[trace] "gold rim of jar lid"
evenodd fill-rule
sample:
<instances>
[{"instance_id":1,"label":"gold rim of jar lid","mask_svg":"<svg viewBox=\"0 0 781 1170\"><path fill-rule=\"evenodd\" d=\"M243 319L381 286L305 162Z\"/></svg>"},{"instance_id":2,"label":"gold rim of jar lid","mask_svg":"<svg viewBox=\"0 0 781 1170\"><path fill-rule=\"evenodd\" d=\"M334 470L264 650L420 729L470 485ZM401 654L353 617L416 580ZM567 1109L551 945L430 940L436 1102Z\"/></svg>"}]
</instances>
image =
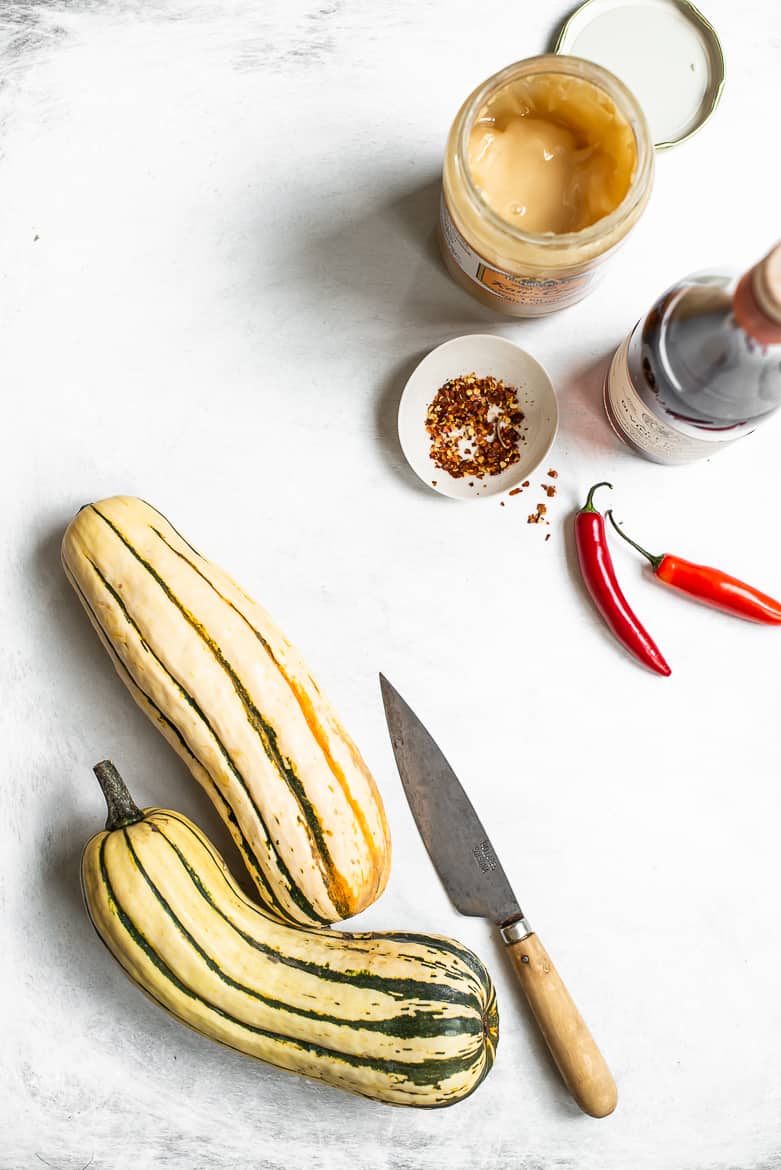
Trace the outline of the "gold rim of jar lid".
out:
<instances>
[{"instance_id":1,"label":"gold rim of jar lid","mask_svg":"<svg viewBox=\"0 0 781 1170\"><path fill-rule=\"evenodd\" d=\"M724 87L726 70L723 50L717 33L705 16L688 0L587 0L564 22L553 51L592 59L614 73L635 93L646 114L656 150L664 150L687 140L707 122L717 107Z\"/></svg>"}]
</instances>

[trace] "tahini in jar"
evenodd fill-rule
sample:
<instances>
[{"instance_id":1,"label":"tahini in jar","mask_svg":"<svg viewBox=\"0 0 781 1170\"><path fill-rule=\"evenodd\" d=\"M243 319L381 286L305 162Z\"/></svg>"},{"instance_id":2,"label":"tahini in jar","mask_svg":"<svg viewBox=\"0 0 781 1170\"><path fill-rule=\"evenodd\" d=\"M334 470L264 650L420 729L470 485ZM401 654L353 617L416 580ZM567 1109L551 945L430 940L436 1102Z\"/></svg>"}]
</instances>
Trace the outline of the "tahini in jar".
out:
<instances>
[{"instance_id":1,"label":"tahini in jar","mask_svg":"<svg viewBox=\"0 0 781 1170\"><path fill-rule=\"evenodd\" d=\"M632 229L648 202L653 180L654 150L646 120L636 99L614 75L591 61L551 54L523 60L492 76L467 98L452 126L444 158L439 240L446 266L457 282L488 306L519 317L541 316L576 303L590 291L601 265Z\"/></svg>"}]
</instances>

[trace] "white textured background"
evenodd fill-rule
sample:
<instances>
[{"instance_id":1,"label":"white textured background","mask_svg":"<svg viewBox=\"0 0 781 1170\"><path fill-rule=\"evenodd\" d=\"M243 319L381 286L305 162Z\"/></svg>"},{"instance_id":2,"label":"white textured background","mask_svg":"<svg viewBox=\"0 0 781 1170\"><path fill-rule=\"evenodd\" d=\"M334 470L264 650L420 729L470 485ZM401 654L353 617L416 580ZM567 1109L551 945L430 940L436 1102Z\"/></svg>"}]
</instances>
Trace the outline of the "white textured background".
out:
<instances>
[{"instance_id":1,"label":"white textured background","mask_svg":"<svg viewBox=\"0 0 781 1170\"><path fill-rule=\"evenodd\" d=\"M707 12L721 32L730 71L721 109L697 138L659 159L656 191L643 221L592 298L562 316L525 324L494 318L449 282L431 240L443 139L458 104L475 83L511 60L540 51L566 10L557 3L268 0L5 0L0 11L0 382L3 408L0 495L2 987L1 1168L336 1170L768 1170L781 1166L781 945L779 828L779 632L746 626L666 595L621 548L615 555L627 588L674 666L670 681L649 676L620 654L594 617L575 579L568 535L572 509L594 479L613 478L616 510L646 544L717 563L781 593L778 527L781 421L706 464L670 471L640 462L616 445L600 413L599 390L608 355L662 287L692 268L752 263L779 234L777 134L781 25L777 0L708 0ZM94 937L79 903L79 848L105 817L90 765L110 753L142 801L181 808L225 842L208 802L120 685L58 568L62 528L81 502L117 492L142 494L264 602L307 655L374 769L388 806L396 852L390 889L360 924L453 932L485 956L498 981L503 1033L495 1070L473 1098L448 1110L426 1113L381 1106L268 1068L214 1045L169 1020L132 987ZM617 1072L622 1101L613 1119L597 1122L579 1115L556 1078L484 922L459 919L437 883L403 802L375 683L381 667L425 718L472 793L523 900ZM453 505L419 487L403 464L394 435L395 406L406 374L424 350L466 330L495 330L525 345L548 367L561 394L562 428L551 462L561 472L548 541L524 520L541 493L498 504Z\"/></svg>"}]
</instances>

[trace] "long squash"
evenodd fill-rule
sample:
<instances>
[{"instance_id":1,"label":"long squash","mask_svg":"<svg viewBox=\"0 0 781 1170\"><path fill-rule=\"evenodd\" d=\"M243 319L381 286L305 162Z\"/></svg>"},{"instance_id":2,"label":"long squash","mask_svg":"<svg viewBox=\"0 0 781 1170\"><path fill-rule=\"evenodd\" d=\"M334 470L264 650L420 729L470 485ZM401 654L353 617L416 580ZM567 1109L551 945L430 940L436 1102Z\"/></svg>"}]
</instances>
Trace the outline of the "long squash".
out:
<instances>
[{"instance_id":1,"label":"long squash","mask_svg":"<svg viewBox=\"0 0 781 1170\"><path fill-rule=\"evenodd\" d=\"M386 886L390 860L390 841L381 799L365 763L301 659L264 610L223 572L204 558L150 505L133 497L115 497L82 508L66 530L61 551L65 571L128 689L207 791L237 842L264 904L284 919L304 924L323 924L349 917L371 904Z\"/></svg>"},{"instance_id":2,"label":"long squash","mask_svg":"<svg viewBox=\"0 0 781 1170\"><path fill-rule=\"evenodd\" d=\"M82 857L82 886L89 916L102 940L133 981L165 1010L203 1034L264 1061L383 1101L427 1107L450 1105L473 1092L492 1066L498 1034L494 988L486 969L473 953L453 940L421 934L340 933L324 928L299 928L283 923L246 899L221 858L197 826L173 811L157 809L138 810L112 763L105 761L94 768L108 804L107 830L90 839Z\"/></svg>"}]
</instances>

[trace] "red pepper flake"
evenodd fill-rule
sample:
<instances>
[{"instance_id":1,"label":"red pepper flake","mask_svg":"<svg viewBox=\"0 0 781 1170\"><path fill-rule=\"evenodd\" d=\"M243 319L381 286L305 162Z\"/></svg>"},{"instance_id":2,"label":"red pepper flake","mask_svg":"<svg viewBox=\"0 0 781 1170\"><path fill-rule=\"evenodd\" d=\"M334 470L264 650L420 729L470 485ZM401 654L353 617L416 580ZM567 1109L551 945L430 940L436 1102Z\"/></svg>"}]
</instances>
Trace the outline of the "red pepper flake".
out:
<instances>
[{"instance_id":1,"label":"red pepper flake","mask_svg":"<svg viewBox=\"0 0 781 1170\"><path fill-rule=\"evenodd\" d=\"M542 487L548 497L551 498L555 496L557 490L554 485L550 485L542 484Z\"/></svg>"},{"instance_id":2,"label":"red pepper flake","mask_svg":"<svg viewBox=\"0 0 781 1170\"><path fill-rule=\"evenodd\" d=\"M514 496L520 493L522 489L520 487L518 488L513 489L508 493L510 497Z\"/></svg>"},{"instance_id":3,"label":"red pepper flake","mask_svg":"<svg viewBox=\"0 0 781 1170\"><path fill-rule=\"evenodd\" d=\"M526 488L530 486L530 482L531 481L527 480L523 482L521 486L522 488Z\"/></svg>"},{"instance_id":4,"label":"red pepper flake","mask_svg":"<svg viewBox=\"0 0 781 1170\"><path fill-rule=\"evenodd\" d=\"M548 477L554 479L558 477L558 471L554 469L549 469L547 473Z\"/></svg>"},{"instance_id":5,"label":"red pepper flake","mask_svg":"<svg viewBox=\"0 0 781 1170\"><path fill-rule=\"evenodd\" d=\"M536 512L528 515L527 523L533 524L548 523L545 520L545 514L547 510L545 503L538 503Z\"/></svg>"},{"instance_id":6,"label":"red pepper flake","mask_svg":"<svg viewBox=\"0 0 781 1170\"><path fill-rule=\"evenodd\" d=\"M549 532L545 537L545 541L547 541L550 539L551 535Z\"/></svg>"},{"instance_id":7,"label":"red pepper flake","mask_svg":"<svg viewBox=\"0 0 781 1170\"><path fill-rule=\"evenodd\" d=\"M525 416L520 408L516 389L493 377L480 378L473 372L451 379L438 389L428 409L425 423L430 439L430 456L435 465L454 478L474 477L481 480L486 476L499 474L520 460L519 444L524 441L520 428Z\"/></svg>"},{"instance_id":8,"label":"red pepper flake","mask_svg":"<svg viewBox=\"0 0 781 1170\"><path fill-rule=\"evenodd\" d=\"M432 486L436 487L438 481L431 481Z\"/></svg>"}]
</instances>

